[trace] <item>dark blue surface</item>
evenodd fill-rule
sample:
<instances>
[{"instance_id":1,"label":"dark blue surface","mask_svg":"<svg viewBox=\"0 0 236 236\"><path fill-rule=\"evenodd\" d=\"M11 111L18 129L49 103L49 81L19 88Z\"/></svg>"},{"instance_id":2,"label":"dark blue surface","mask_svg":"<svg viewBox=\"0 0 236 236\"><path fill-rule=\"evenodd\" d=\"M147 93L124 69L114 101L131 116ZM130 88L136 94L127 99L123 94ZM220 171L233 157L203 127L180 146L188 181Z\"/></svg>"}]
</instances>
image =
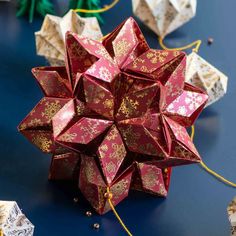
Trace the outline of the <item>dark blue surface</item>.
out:
<instances>
[{"instance_id":1,"label":"dark blue surface","mask_svg":"<svg viewBox=\"0 0 236 236\"><path fill-rule=\"evenodd\" d=\"M39 30L42 20L38 19L31 24L24 18L19 19L15 18L15 8L13 3L0 3L0 151L0 199L9 200L16 200L35 226L35 236L87 236L91 235L104 236L126 235L111 212L103 216L94 215L91 219L84 216L84 212L91 208L79 194L79 204L73 204L73 198L78 193L72 186L48 182L47 177L50 160L49 156L43 154L18 133L16 127L21 120L41 98L42 94L31 74L31 67L45 65L45 60L35 54L34 32ZM197 16L183 27L167 37L166 42L171 46L180 46L198 39L203 39L203 44L199 54L229 76L228 93L221 101L205 110L197 122L195 143L205 162L211 167L228 178L236 181L236 149L235 140L236 128L235 124L236 116L235 102L236 98L236 33L235 28L236 16L235 12L236 6L236 0L199 0L198 5ZM220 236L229 235L229 225L227 217L226 208L229 202L236 194L235 190L217 181L197 165L178 167L174 169L168 198L164 200L140 193L133 193L116 208L132 232L136 236ZM121 22L132 14L130 0L122 0L115 8L104 14L105 23L102 28L104 34L108 33ZM141 24L141 28L152 48L158 47L156 36ZM97 232L89 227L96 222L101 223L101 229ZM209 36L214 38L213 46L207 46L206 41ZM58 12L62 12L62 7Z\"/></svg>"}]
</instances>

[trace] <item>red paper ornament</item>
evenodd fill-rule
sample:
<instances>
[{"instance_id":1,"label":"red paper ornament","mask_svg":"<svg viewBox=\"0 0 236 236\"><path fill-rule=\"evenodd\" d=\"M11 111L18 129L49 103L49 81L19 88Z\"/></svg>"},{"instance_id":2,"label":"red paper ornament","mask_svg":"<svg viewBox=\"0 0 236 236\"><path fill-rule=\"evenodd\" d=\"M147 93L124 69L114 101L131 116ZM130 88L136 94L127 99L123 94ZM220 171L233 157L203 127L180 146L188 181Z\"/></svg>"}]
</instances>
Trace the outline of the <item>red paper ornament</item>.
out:
<instances>
[{"instance_id":1,"label":"red paper ornament","mask_svg":"<svg viewBox=\"0 0 236 236\"><path fill-rule=\"evenodd\" d=\"M202 110L207 101L207 96L203 91L184 82L186 58L184 52L156 50L149 48L137 24L134 19L130 18L119 26L101 42L96 41L68 32L66 36L66 67L45 67L33 69L33 73L46 96L41 101L22 122L19 126L19 130L31 141L43 151L53 153L50 175L51 179L78 179L81 191L98 213L102 214L108 211L110 208L105 195L108 186L113 196L112 201L113 205L117 204L128 195L129 187L162 196L167 196L171 167L174 166L199 162L201 159L185 128L192 125ZM79 162L81 158L80 172L78 175Z\"/></svg>"}]
</instances>

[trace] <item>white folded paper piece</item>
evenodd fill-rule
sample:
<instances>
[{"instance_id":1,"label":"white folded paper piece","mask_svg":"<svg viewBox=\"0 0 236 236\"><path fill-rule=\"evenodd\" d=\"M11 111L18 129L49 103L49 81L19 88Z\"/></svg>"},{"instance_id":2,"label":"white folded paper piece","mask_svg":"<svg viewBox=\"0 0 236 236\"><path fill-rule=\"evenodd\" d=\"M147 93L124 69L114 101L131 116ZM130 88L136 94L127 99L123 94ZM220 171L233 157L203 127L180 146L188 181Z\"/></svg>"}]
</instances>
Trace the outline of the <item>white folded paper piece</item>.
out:
<instances>
[{"instance_id":1,"label":"white folded paper piece","mask_svg":"<svg viewBox=\"0 0 236 236\"><path fill-rule=\"evenodd\" d=\"M21 211L16 202L14 201L0 201L0 235L7 236L32 236L34 232L34 227L32 224Z\"/></svg>"},{"instance_id":2,"label":"white folded paper piece","mask_svg":"<svg viewBox=\"0 0 236 236\"><path fill-rule=\"evenodd\" d=\"M230 223L231 223L231 236L236 236L236 196L231 203L229 205L227 209Z\"/></svg>"},{"instance_id":3,"label":"white folded paper piece","mask_svg":"<svg viewBox=\"0 0 236 236\"><path fill-rule=\"evenodd\" d=\"M201 57L200 57L197 53L193 52L187 56L186 78L186 82L199 87L206 91L209 96L209 98L208 102L206 106L208 106L219 100L227 91L227 87L228 77L213 66Z\"/></svg>"},{"instance_id":4,"label":"white folded paper piece","mask_svg":"<svg viewBox=\"0 0 236 236\"><path fill-rule=\"evenodd\" d=\"M65 35L67 31L71 31L79 35L91 38L95 40L100 40L103 36L101 32L99 24L96 17L88 17L84 18L80 16L71 9L63 18L59 17L48 14L46 15L40 31L35 32L37 54L46 57L46 58L52 66L57 66L64 65L64 59L65 51L64 47Z\"/></svg>"},{"instance_id":5,"label":"white folded paper piece","mask_svg":"<svg viewBox=\"0 0 236 236\"><path fill-rule=\"evenodd\" d=\"M172 32L181 26L195 16L196 12L197 0L132 0L133 12L139 19L159 36L163 38L168 34Z\"/></svg>"}]
</instances>

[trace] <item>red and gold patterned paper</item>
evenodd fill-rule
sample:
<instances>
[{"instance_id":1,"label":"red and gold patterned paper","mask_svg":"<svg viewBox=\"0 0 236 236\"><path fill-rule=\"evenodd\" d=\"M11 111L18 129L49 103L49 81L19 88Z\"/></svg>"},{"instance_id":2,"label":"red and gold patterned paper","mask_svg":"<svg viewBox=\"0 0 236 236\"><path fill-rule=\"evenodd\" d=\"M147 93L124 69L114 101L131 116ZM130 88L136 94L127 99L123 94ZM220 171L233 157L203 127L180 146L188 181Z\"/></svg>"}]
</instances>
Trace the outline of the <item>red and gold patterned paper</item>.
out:
<instances>
[{"instance_id":1,"label":"red and gold patterned paper","mask_svg":"<svg viewBox=\"0 0 236 236\"><path fill-rule=\"evenodd\" d=\"M107 183L105 182L101 172L97 164L95 159L88 156L82 156L81 168L79 182L79 186L85 197L99 214L103 214L110 210L110 206L107 200L104 196L107 190ZM128 196L129 189L130 187L133 170L132 166L130 166L120 174L109 184L110 190L112 192L113 196L111 200L113 205L116 205L126 197Z\"/></svg>"},{"instance_id":2,"label":"red and gold patterned paper","mask_svg":"<svg viewBox=\"0 0 236 236\"><path fill-rule=\"evenodd\" d=\"M168 190L172 166L195 163L199 162L201 159L185 128L193 124L207 102L207 95L201 90L184 82L185 76L186 56L183 52L156 50L149 48L137 24L133 19L129 18L119 26L101 42L96 41L68 32L66 36L66 67L39 67L32 70L45 96L40 102L20 124L19 129L26 137L43 151L53 154L49 179L77 179L81 191L98 213L103 214L110 209L104 194L108 186L113 194L112 199L114 206L127 196L130 188L147 192L166 197Z\"/></svg>"},{"instance_id":3,"label":"red and gold patterned paper","mask_svg":"<svg viewBox=\"0 0 236 236\"><path fill-rule=\"evenodd\" d=\"M162 169L155 165L155 163L148 162L144 162L140 163L141 162L136 162L134 164L135 166L135 170L133 175L131 187L135 190L137 190L149 193L163 197L166 197L168 192L170 180L171 170L170 166L169 168Z\"/></svg>"}]
</instances>

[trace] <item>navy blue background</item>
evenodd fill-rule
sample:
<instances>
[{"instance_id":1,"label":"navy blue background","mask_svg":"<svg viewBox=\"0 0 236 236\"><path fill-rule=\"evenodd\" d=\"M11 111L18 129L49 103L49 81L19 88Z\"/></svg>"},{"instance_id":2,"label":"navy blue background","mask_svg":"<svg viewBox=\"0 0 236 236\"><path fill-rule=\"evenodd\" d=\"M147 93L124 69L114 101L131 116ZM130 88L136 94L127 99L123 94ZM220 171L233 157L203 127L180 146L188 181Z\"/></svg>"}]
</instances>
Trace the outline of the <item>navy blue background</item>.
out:
<instances>
[{"instance_id":1,"label":"navy blue background","mask_svg":"<svg viewBox=\"0 0 236 236\"><path fill-rule=\"evenodd\" d=\"M17 132L16 126L41 98L42 94L31 74L31 67L45 65L46 61L35 54L34 32L40 28L43 19L35 19L33 23L29 24L26 18L15 18L15 3L0 3L0 199L7 200L16 200L25 213L36 227L34 236L61 235L78 236L101 235L105 236L126 235L111 212L103 216L94 215L90 219L84 215L85 210L92 209L79 193L79 204L74 204L73 199L78 193L73 186L48 182L47 177L50 160L49 156L42 153ZM236 52L235 14L236 0L198 0L197 16L193 20L167 37L165 42L170 46L174 47L183 45L197 39L202 39L203 43L199 54L229 76L228 93L222 100L206 109L196 123L196 132L195 143L205 162L215 170L230 179L236 181L235 126L236 114L235 102L236 96L236 62L235 58ZM118 211L127 225L135 236L162 236L200 236L220 236L229 235L229 223L227 218L226 207L236 193L235 189L229 187L219 182L196 165L176 167L173 172L169 194L167 199L161 199L141 193L130 193L129 197L116 207ZM117 6L103 15L105 22L102 28L104 34L109 32L125 19L132 15L131 1L121 0ZM139 24L145 36L152 47L157 49L158 45L156 36L142 24ZM62 2L57 10L61 15L65 9L66 1L56 1ZM95 222L101 223L101 229L97 232L90 227ZM214 43L210 46L205 42L209 36L214 37Z\"/></svg>"}]
</instances>

